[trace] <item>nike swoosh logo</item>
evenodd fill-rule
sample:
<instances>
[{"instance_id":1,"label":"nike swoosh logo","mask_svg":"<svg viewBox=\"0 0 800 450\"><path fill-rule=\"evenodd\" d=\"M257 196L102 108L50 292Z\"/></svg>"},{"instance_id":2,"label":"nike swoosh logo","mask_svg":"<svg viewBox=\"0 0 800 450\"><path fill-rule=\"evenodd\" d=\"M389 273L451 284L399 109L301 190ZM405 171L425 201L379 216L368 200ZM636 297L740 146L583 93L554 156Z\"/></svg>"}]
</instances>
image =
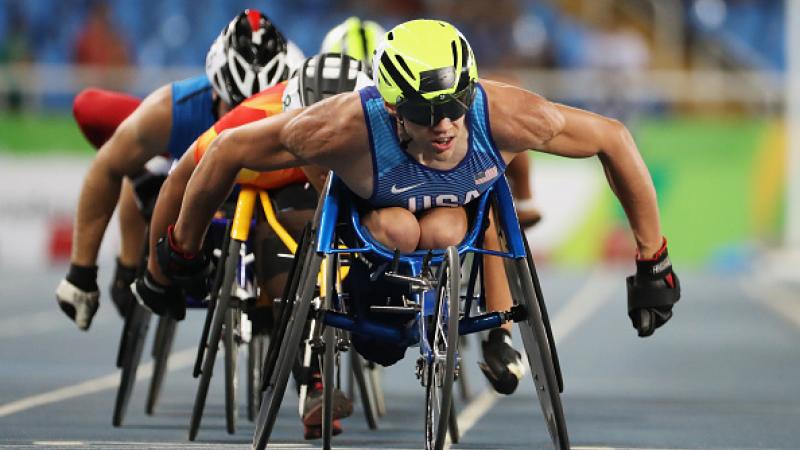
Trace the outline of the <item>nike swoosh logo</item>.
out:
<instances>
[{"instance_id":1,"label":"nike swoosh logo","mask_svg":"<svg viewBox=\"0 0 800 450\"><path fill-rule=\"evenodd\" d=\"M426 183L423 182L421 183L415 184L407 187L399 188L394 183L391 188L391 193L394 194L398 194L406 192L422 185Z\"/></svg>"}]
</instances>

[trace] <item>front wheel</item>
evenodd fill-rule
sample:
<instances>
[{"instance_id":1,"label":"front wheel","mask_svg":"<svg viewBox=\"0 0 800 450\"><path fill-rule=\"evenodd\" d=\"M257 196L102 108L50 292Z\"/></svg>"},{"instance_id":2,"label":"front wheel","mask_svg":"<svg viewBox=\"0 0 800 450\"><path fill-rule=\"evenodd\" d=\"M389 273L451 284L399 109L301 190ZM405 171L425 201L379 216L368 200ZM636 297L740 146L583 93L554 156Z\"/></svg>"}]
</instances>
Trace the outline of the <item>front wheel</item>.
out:
<instances>
[{"instance_id":1,"label":"front wheel","mask_svg":"<svg viewBox=\"0 0 800 450\"><path fill-rule=\"evenodd\" d=\"M444 448L447 432L450 424L449 420L452 404L452 388L454 380L457 356L458 334L460 273L459 257L456 247L452 246L447 248L445 256L440 269L435 301L434 313L429 319L428 338L431 352L426 357L424 374L426 390L425 438L426 450L440 450Z\"/></svg>"},{"instance_id":2,"label":"front wheel","mask_svg":"<svg viewBox=\"0 0 800 450\"><path fill-rule=\"evenodd\" d=\"M525 307L526 319L517 323L522 337L526 354L541 407L550 436L557 450L566 450L570 448L565 418L560 396L561 384L557 375L556 356L553 351L554 345L547 331L543 311L539 306L544 302L538 297L534 284L533 266L524 259L513 260L513 268L508 273L513 295Z\"/></svg>"}]
</instances>

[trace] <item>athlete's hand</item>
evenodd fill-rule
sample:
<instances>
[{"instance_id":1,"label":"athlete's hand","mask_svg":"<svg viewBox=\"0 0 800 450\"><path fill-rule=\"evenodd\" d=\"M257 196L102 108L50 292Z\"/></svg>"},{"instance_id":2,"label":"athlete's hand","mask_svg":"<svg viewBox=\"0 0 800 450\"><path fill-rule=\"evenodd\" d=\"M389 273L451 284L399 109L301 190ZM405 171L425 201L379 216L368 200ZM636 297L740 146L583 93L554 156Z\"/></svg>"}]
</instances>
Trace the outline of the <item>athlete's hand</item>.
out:
<instances>
[{"instance_id":1,"label":"athlete's hand","mask_svg":"<svg viewBox=\"0 0 800 450\"><path fill-rule=\"evenodd\" d=\"M99 289L96 282L97 272L97 266L88 267L71 264L68 274L60 283L55 291L56 299L61 310L72 320L77 324L78 328L84 331L88 329L99 306Z\"/></svg>"},{"instance_id":2,"label":"athlete's hand","mask_svg":"<svg viewBox=\"0 0 800 450\"><path fill-rule=\"evenodd\" d=\"M677 275L673 272L666 245L665 238L661 248L652 259L636 259L636 274L627 278L628 302L628 314L640 337L646 337L652 335L655 330L667 322L672 316L672 307L680 299L680 285Z\"/></svg>"},{"instance_id":3,"label":"athlete's hand","mask_svg":"<svg viewBox=\"0 0 800 450\"><path fill-rule=\"evenodd\" d=\"M144 275L136 280L131 286L131 290L138 303L159 316L166 316L178 321L185 319L186 308L183 292L178 286L169 286L163 285L157 282L149 271L146 271Z\"/></svg>"},{"instance_id":4,"label":"athlete's hand","mask_svg":"<svg viewBox=\"0 0 800 450\"><path fill-rule=\"evenodd\" d=\"M185 252L176 245L173 234L174 226L170 225L165 236L159 239L156 246L157 261L164 275L186 290L187 293L196 298L201 299L208 294L214 267L207 253L202 250L198 253L192 254Z\"/></svg>"}]
</instances>

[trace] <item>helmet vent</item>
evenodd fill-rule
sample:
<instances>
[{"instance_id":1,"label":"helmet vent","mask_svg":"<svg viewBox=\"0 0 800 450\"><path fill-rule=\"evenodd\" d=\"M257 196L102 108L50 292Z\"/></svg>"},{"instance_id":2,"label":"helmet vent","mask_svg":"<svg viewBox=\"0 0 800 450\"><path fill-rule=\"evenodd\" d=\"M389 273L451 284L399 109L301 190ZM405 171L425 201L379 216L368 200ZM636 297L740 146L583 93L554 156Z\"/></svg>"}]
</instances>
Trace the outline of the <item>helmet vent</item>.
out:
<instances>
[{"instance_id":1,"label":"helmet vent","mask_svg":"<svg viewBox=\"0 0 800 450\"><path fill-rule=\"evenodd\" d=\"M462 36L458 39L460 40L462 55L462 68L466 68L468 63L468 59L469 53L468 46L466 41Z\"/></svg>"},{"instance_id":2,"label":"helmet vent","mask_svg":"<svg viewBox=\"0 0 800 450\"><path fill-rule=\"evenodd\" d=\"M458 67L458 56L457 52L456 43L454 39L452 42L451 40L451 48L453 56L453 67Z\"/></svg>"},{"instance_id":3,"label":"helmet vent","mask_svg":"<svg viewBox=\"0 0 800 450\"><path fill-rule=\"evenodd\" d=\"M393 32L389 32L387 36L387 40L393 40Z\"/></svg>"},{"instance_id":4,"label":"helmet vent","mask_svg":"<svg viewBox=\"0 0 800 450\"><path fill-rule=\"evenodd\" d=\"M399 64L412 79L416 78L410 69L402 56L398 54L397 56L396 54L396 58Z\"/></svg>"},{"instance_id":5,"label":"helmet vent","mask_svg":"<svg viewBox=\"0 0 800 450\"><path fill-rule=\"evenodd\" d=\"M383 70L379 69L379 73L381 78L383 79L384 83L388 85L389 86L393 86L389 79L389 77L385 74Z\"/></svg>"}]
</instances>

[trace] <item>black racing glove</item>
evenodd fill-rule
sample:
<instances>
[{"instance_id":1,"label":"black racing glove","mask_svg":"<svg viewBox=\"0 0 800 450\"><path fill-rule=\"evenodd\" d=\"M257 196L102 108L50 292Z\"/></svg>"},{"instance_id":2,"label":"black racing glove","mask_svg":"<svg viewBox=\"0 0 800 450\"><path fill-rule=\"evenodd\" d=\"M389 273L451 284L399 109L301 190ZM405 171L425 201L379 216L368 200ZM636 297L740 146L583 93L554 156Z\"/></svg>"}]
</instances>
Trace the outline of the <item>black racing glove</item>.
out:
<instances>
[{"instance_id":1,"label":"black racing glove","mask_svg":"<svg viewBox=\"0 0 800 450\"><path fill-rule=\"evenodd\" d=\"M175 225L170 225L165 236L159 239L156 246L156 253L157 261L164 275L181 287L190 295L198 300L204 298L209 294L214 268L207 251L201 251L195 254L186 253L176 245L173 234Z\"/></svg>"},{"instance_id":2,"label":"black racing glove","mask_svg":"<svg viewBox=\"0 0 800 450\"><path fill-rule=\"evenodd\" d=\"M155 280L150 272L146 271L144 275L136 280L131 287L132 292L136 299L145 307L157 315L169 317L177 321L185 319L186 310L185 299L181 288L173 285L167 286L161 284Z\"/></svg>"},{"instance_id":3,"label":"black racing glove","mask_svg":"<svg viewBox=\"0 0 800 450\"><path fill-rule=\"evenodd\" d=\"M130 286L135 281L138 268L126 266L117 258L115 274L109 289L111 298L117 310L121 317L125 318L128 310L133 301L134 301Z\"/></svg>"},{"instance_id":4,"label":"black racing glove","mask_svg":"<svg viewBox=\"0 0 800 450\"><path fill-rule=\"evenodd\" d=\"M673 272L666 245L665 238L661 248L652 259L641 259L637 257L636 264L637 269L635 275L627 277L628 305L628 313L633 325L637 329L639 337L646 337L652 335L655 330L667 322L672 316L673 305L680 299L680 285L677 275Z\"/></svg>"}]
</instances>

